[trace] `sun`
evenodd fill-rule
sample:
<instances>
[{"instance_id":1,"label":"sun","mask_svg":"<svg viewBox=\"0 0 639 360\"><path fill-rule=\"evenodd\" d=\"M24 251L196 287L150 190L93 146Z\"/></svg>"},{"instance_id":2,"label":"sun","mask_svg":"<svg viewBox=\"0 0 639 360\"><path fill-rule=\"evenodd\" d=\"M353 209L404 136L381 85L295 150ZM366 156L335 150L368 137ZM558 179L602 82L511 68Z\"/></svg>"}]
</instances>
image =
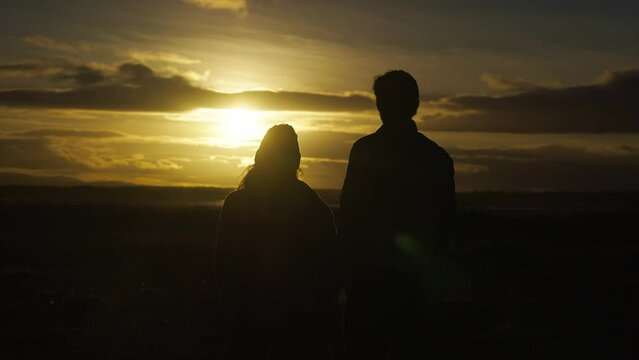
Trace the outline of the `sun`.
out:
<instances>
[{"instance_id":1,"label":"sun","mask_svg":"<svg viewBox=\"0 0 639 360\"><path fill-rule=\"evenodd\" d=\"M187 121L201 124L202 134L209 145L219 145L227 147L253 147L257 146L266 132L268 124L272 122L272 117L269 112L252 110L245 108L234 108L230 109L198 109L172 118L181 121Z\"/></svg>"},{"instance_id":2,"label":"sun","mask_svg":"<svg viewBox=\"0 0 639 360\"><path fill-rule=\"evenodd\" d=\"M260 139L264 131L263 126L261 123L261 116L260 112L246 109L228 109L222 111L221 118L221 122L220 135L224 138L225 142L232 143L239 145L243 143L256 141Z\"/></svg>"}]
</instances>

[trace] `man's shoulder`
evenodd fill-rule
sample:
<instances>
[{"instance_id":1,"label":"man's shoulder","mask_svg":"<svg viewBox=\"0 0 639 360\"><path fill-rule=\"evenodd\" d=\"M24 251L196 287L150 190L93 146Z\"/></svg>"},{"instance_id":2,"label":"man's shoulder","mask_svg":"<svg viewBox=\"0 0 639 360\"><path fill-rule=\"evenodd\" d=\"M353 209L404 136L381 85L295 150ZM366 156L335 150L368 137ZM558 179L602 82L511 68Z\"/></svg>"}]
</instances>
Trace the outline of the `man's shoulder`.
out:
<instances>
[{"instance_id":1,"label":"man's shoulder","mask_svg":"<svg viewBox=\"0 0 639 360\"><path fill-rule=\"evenodd\" d=\"M351 150L351 154L360 155L364 154L369 153L379 146L381 139L380 135L376 132L366 135L356 140L353 144Z\"/></svg>"},{"instance_id":2,"label":"man's shoulder","mask_svg":"<svg viewBox=\"0 0 639 360\"><path fill-rule=\"evenodd\" d=\"M356 140L353 145L353 148L364 148L372 145L379 141L379 134L376 132L369 134L362 137Z\"/></svg>"},{"instance_id":3,"label":"man's shoulder","mask_svg":"<svg viewBox=\"0 0 639 360\"><path fill-rule=\"evenodd\" d=\"M440 146L434 141L422 133L418 133L419 137L420 144L425 152L427 152L440 159L448 161L452 161L452 159L446 150Z\"/></svg>"}]
</instances>

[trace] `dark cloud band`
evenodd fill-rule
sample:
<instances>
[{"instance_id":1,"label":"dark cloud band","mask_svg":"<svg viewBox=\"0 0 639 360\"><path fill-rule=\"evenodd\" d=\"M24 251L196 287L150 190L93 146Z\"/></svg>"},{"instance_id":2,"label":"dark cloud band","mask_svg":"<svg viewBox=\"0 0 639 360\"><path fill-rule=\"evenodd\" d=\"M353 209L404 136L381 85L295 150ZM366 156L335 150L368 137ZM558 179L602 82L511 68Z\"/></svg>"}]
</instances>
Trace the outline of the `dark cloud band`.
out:
<instances>
[{"instance_id":1,"label":"dark cloud band","mask_svg":"<svg viewBox=\"0 0 639 360\"><path fill-rule=\"evenodd\" d=\"M484 96L456 96L432 102L428 105L438 110L435 115L423 117L423 127L430 130L451 131L530 133L598 133L613 132L632 133L639 132L639 109L636 105L639 101L639 69L609 72L598 82L590 85L556 88L535 88L515 94L500 97Z\"/></svg>"},{"instance_id":2,"label":"dark cloud band","mask_svg":"<svg viewBox=\"0 0 639 360\"><path fill-rule=\"evenodd\" d=\"M371 98L361 95L332 95L296 92L253 91L230 94L217 92L195 86L180 76L165 77L157 74L150 68L142 64L125 63L113 74L106 75L102 71L85 66L76 66L55 75L52 79L60 81L71 81L77 86L69 90L12 90L0 91L0 105L13 107L83 109L103 110L165 112L180 112L200 108L223 108L244 107L259 110L351 112L374 110L374 104Z\"/></svg>"}]
</instances>

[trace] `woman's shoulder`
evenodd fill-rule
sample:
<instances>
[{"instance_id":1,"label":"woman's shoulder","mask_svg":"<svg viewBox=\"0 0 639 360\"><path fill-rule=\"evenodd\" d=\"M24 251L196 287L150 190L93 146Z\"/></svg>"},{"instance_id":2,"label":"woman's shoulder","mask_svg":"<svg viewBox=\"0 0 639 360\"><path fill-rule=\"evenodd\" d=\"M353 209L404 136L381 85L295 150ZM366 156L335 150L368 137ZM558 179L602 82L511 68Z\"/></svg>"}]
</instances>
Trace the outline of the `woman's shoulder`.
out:
<instances>
[{"instance_id":1,"label":"woman's shoulder","mask_svg":"<svg viewBox=\"0 0 639 360\"><path fill-rule=\"evenodd\" d=\"M247 197L246 190L242 189L238 189L240 190L235 190L231 192L225 197L223 205L225 207L237 206L247 201Z\"/></svg>"},{"instance_id":2,"label":"woman's shoulder","mask_svg":"<svg viewBox=\"0 0 639 360\"><path fill-rule=\"evenodd\" d=\"M335 220L333 212L330 206L321 198L317 192L304 182L300 180L298 184L299 187L304 194L306 206L303 212L311 220L315 222L315 224L320 225L326 230L330 229L333 233L335 230Z\"/></svg>"},{"instance_id":3,"label":"woman's shoulder","mask_svg":"<svg viewBox=\"0 0 639 360\"><path fill-rule=\"evenodd\" d=\"M317 205L323 208L330 209L329 205L320 197L318 193L302 180L297 180L297 185L299 189L305 196L308 199Z\"/></svg>"},{"instance_id":4,"label":"woman's shoulder","mask_svg":"<svg viewBox=\"0 0 639 360\"><path fill-rule=\"evenodd\" d=\"M222 206L221 211L222 217L228 221L239 221L249 215L255 207L255 201L252 200L246 190L239 190L233 191L227 195Z\"/></svg>"}]
</instances>

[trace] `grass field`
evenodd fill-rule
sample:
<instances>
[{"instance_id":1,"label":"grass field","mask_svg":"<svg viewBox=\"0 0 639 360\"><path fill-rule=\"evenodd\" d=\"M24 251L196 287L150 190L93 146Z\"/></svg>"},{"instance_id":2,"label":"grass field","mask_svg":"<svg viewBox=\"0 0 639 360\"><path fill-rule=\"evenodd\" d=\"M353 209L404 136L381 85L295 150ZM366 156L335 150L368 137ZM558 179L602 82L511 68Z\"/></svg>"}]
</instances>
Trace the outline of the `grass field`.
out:
<instances>
[{"instance_id":1,"label":"grass field","mask_svg":"<svg viewBox=\"0 0 639 360\"><path fill-rule=\"evenodd\" d=\"M2 189L0 258L2 343L3 359L39 358L170 359L217 358L222 340L215 305L215 290L212 274L213 245L219 208L213 205L185 204L173 200L160 204L134 197L137 201L80 201L63 201L69 194L57 198L17 196L15 189ZM639 321L639 244L637 240L637 195L466 194L461 196L455 245L446 261L451 274L425 306L436 334L431 340L434 353L450 355L531 358L598 354L607 358L632 358L638 354L635 342Z\"/></svg>"}]
</instances>

